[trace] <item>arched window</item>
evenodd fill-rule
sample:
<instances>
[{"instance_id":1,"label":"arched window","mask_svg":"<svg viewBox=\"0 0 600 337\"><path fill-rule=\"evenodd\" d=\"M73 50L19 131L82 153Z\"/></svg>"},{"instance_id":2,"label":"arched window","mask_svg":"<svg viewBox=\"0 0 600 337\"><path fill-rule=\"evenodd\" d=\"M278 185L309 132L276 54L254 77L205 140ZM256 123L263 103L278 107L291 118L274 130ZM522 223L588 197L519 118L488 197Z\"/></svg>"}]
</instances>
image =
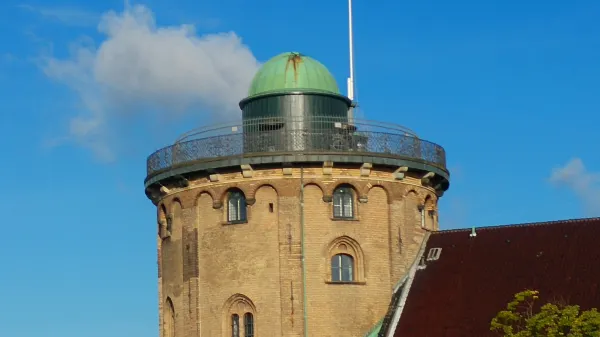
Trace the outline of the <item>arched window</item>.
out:
<instances>
[{"instance_id":1,"label":"arched window","mask_svg":"<svg viewBox=\"0 0 600 337\"><path fill-rule=\"evenodd\" d=\"M425 228L431 230L433 230L435 225L435 215L436 215L434 202L431 196L429 195L425 198L424 205L423 218L423 223Z\"/></svg>"},{"instance_id":2,"label":"arched window","mask_svg":"<svg viewBox=\"0 0 600 337\"><path fill-rule=\"evenodd\" d=\"M158 235L159 235L161 239L166 239L164 238L168 237L167 232L167 212L166 208L164 204L163 203L160 207L158 223Z\"/></svg>"},{"instance_id":3,"label":"arched window","mask_svg":"<svg viewBox=\"0 0 600 337\"><path fill-rule=\"evenodd\" d=\"M166 230L168 235L171 235L172 231L173 223L173 217L170 213L166 218Z\"/></svg>"},{"instance_id":4,"label":"arched window","mask_svg":"<svg viewBox=\"0 0 600 337\"><path fill-rule=\"evenodd\" d=\"M170 298L166 298L165 305L163 309L163 337L175 337L175 313L173 304Z\"/></svg>"},{"instance_id":5,"label":"arched window","mask_svg":"<svg viewBox=\"0 0 600 337\"><path fill-rule=\"evenodd\" d=\"M337 254L332 257L331 262L331 278L332 282L354 282L354 259L351 255L345 254Z\"/></svg>"},{"instance_id":6,"label":"arched window","mask_svg":"<svg viewBox=\"0 0 600 337\"><path fill-rule=\"evenodd\" d=\"M246 199L243 193L239 190L233 190L228 193L228 210L227 208L228 216L228 222L233 223L246 222L247 220L246 203Z\"/></svg>"},{"instance_id":7,"label":"arched window","mask_svg":"<svg viewBox=\"0 0 600 337\"><path fill-rule=\"evenodd\" d=\"M223 334L220 336L227 337L254 337L256 329L255 322L256 308L250 299L244 295L240 294L235 294L226 301L223 309L225 314L223 322ZM240 321L243 317L243 322Z\"/></svg>"},{"instance_id":8,"label":"arched window","mask_svg":"<svg viewBox=\"0 0 600 337\"><path fill-rule=\"evenodd\" d=\"M353 218L354 214L354 197L352 188L345 186L336 188L333 194L333 208L334 206L333 214L334 218Z\"/></svg>"},{"instance_id":9,"label":"arched window","mask_svg":"<svg viewBox=\"0 0 600 337\"><path fill-rule=\"evenodd\" d=\"M252 313L246 313L244 316L244 328L245 334L244 332L244 337L254 337L254 321Z\"/></svg>"},{"instance_id":10,"label":"arched window","mask_svg":"<svg viewBox=\"0 0 600 337\"><path fill-rule=\"evenodd\" d=\"M239 315L235 314L234 314L231 316L232 322L231 321L232 327L232 337L240 337L239 330L240 332L239 325Z\"/></svg>"}]
</instances>

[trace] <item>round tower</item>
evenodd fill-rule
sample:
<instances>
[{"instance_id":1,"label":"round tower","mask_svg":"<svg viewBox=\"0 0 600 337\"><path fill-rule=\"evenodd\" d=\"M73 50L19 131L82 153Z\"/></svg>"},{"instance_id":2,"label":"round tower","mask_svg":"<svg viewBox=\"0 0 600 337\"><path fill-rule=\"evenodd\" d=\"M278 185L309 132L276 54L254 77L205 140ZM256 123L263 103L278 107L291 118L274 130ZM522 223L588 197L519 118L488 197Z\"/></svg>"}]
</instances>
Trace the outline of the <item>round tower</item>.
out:
<instances>
[{"instance_id":1,"label":"round tower","mask_svg":"<svg viewBox=\"0 0 600 337\"><path fill-rule=\"evenodd\" d=\"M347 114L352 102L340 93L335 80L325 66L304 54L293 52L278 55L264 64L253 80L247 96L240 103L242 122L192 130L171 145L153 153L147 160L146 194L157 207L158 265L161 337L234 336L337 336L341 332L350 336L363 336L385 315L393 289L412 263L426 232L438 230L437 202L449 185L449 174L445 165L445 153L442 147L421 139L407 128L387 123L349 119Z\"/></svg>"}]
</instances>

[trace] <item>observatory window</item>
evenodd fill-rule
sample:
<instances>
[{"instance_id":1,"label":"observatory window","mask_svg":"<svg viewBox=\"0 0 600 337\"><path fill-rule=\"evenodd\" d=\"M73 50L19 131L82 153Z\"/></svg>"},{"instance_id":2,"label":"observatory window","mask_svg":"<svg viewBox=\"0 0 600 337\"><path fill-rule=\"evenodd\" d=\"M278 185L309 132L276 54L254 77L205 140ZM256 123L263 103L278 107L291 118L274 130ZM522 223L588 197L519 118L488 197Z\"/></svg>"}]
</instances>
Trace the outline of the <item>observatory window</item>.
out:
<instances>
[{"instance_id":1,"label":"observatory window","mask_svg":"<svg viewBox=\"0 0 600 337\"><path fill-rule=\"evenodd\" d=\"M352 188L348 187L339 187L334 191L333 198L333 214L334 218L339 218L344 219L353 218L354 214L354 197Z\"/></svg>"},{"instance_id":2,"label":"observatory window","mask_svg":"<svg viewBox=\"0 0 600 337\"><path fill-rule=\"evenodd\" d=\"M252 313L246 313L244 316L244 337L254 337L254 324L253 317Z\"/></svg>"},{"instance_id":3,"label":"observatory window","mask_svg":"<svg viewBox=\"0 0 600 337\"><path fill-rule=\"evenodd\" d=\"M234 314L231 316L232 320L232 337L240 337L239 330L239 315L235 314Z\"/></svg>"},{"instance_id":4,"label":"observatory window","mask_svg":"<svg viewBox=\"0 0 600 337\"><path fill-rule=\"evenodd\" d=\"M228 215L227 221L231 223L237 223L246 222L247 220L246 198L242 192L238 190L229 192L228 197L228 207L227 211Z\"/></svg>"},{"instance_id":5,"label":"observatory window","mask_svg":"<svg viewBox=\"0 0 600 337\"><path fill-rule=\"evenodd\" d=\"M338 254L333 256L331 260L331 280L334 282L353 282L354 280L353 268L354 262L354 258L347 254Z\"/></svg>"}]
</instances>

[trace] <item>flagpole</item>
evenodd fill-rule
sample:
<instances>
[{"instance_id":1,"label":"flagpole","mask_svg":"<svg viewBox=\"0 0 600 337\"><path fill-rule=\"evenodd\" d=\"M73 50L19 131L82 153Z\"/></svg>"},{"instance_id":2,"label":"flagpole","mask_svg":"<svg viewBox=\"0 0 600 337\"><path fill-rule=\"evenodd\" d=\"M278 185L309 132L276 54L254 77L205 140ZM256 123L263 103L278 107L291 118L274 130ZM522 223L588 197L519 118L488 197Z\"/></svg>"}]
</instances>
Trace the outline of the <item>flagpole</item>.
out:
<instances>
[{"instance_id":1,"label":"flagpole","mask_svg":"<svg viewBox=\"0 0 600 337\"><path fill-rule=\"evenodd\" d=\"M348 97L353 103L354 99L354 61L353 38L353 31L352 8L352 0L348 0L348 8L349 30L349 56L350 76L347 83L348 89ZM348 111L348 118L350 123L352 123L353 117L353 107L351 106Z\"/></svg>"}]
</instances>

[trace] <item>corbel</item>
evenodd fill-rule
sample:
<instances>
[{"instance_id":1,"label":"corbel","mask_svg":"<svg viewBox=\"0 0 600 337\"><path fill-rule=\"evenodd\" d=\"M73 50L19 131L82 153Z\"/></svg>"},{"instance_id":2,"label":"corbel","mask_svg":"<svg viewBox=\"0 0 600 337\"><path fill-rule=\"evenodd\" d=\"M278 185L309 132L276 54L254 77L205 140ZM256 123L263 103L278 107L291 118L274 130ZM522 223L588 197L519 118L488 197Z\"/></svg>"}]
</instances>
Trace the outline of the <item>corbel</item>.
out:
<instances>
[{"instance_id":1,"label":"corbel","mask_svg":"<svg viewBox=\"0 0 600 337\"><path fill-rule=\"evenodd\" d=\"M372 163L363 163L360 169L360 173L361 177L369 177L371 173L372 165Z\"/></svg>"},{"instance_id":2,"label":"corbel","mask_svg":"<svg viewBox=\"0 0 600 337\"><path fill-rule=\"evenodd\" d=\"M285 176L291 176L293 172L293 168L291 163L283 163L282 174Z\"/></svg>"},{"instance_id":3,"label":"corbel","mask_svg":"<svg viewBox=\"0 0 600 337\"><path fill-rule=\"evenodd\" d=\"M393 173L393 175L396 180L402 180L405 178L405 174L408 170L408 167L406 166L400 166L402 167L398 167Z\"/></svg>"},{"instance_id":4,"label":"corbel","mask_svg":"<svg viewBox=\"0 0 600 337\"><path fill-rule=\"evenodd\" d=\"M323 175L332 175L333 171L333 162L331 161L325 161L323 164Z\"/></svg>"},{"instance_id":5,"label":"corbel","mask_svg":"<svg viewBox=\"0 0 600 337\"><path fill-rule=\"evenodd\" d=\"M245 178L251 178L253 175L253 170L250 164L242 164L241 167L242 172L242 176Z\"/></svg>"},{"instance_id":6,"label":"corbel","mask_svg":"<svg viewBox=\"0 0 600 337\"><path fill-rule=\"evenodd\" d=\"M421 184L424 186L431 186L432 182L431 180L435 175L435 173L433 172L428 172L428 173L424 175L421 179Z\"/></svg>"}]
</instances>

